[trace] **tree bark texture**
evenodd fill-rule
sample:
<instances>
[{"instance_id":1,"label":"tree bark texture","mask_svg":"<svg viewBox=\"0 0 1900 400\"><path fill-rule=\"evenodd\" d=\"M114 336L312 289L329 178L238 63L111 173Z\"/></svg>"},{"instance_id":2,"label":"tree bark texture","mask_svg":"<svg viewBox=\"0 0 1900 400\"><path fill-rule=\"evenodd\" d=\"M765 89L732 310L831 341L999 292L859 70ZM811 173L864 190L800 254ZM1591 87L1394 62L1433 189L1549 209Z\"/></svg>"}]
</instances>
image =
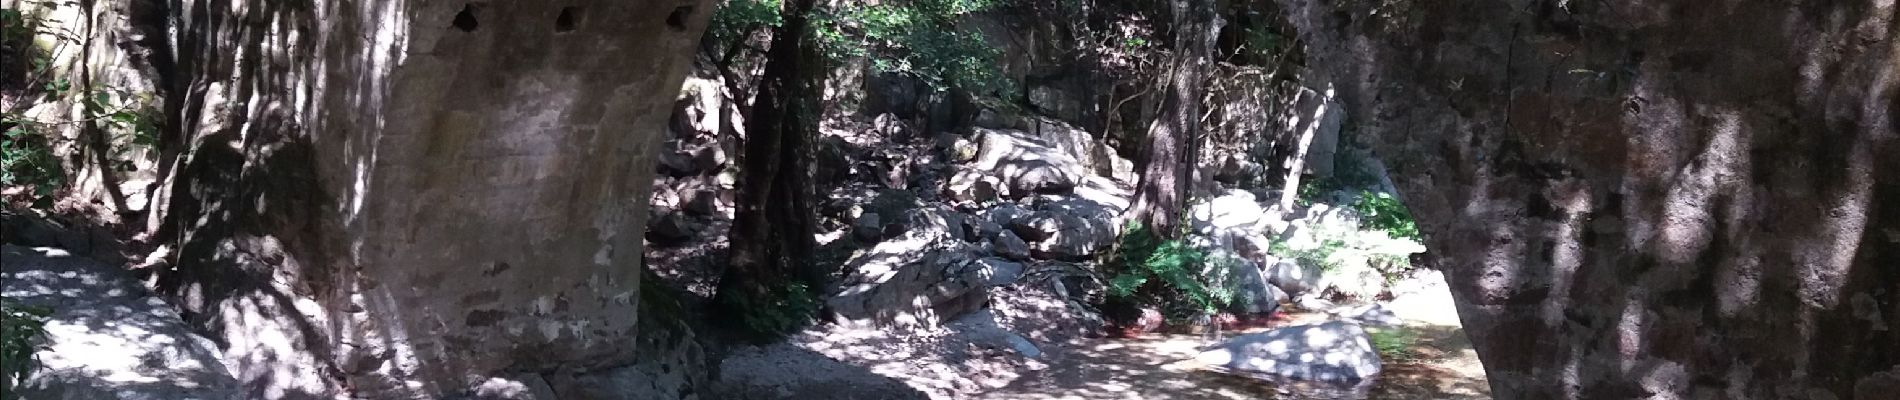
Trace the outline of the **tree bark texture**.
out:
<instances>
[{"instance_id":1,"label":"tree bark texture","mask_svg":"<svg viewBox=\"0 0 1900 400\"><path fill-rule=\"evenodd\" d=\"M813 179L810 171L811 149L816 133L824 71L823 57L812 37L809 15L814 6L814 0L793 0L782 3L783 24L776 28L747 122L737 207L729 238L731 260L719 286L719 297L741 296L758 299L782 295L783 291L773 291L794 282L804 283L813 293L822 289L827 273L817 270L812 260L814 242Z\"/></svg>"},{"instance_id":2,"label":"tree bark texture","mask_svg":"<svg viewBox=\"0 0 1900 400\"><path fill-rule=\"evenodd\" d=\"M1679 2L1636 0L1587 1L1361 2L1284 0L1307 43L1315 68L1337 83L1360 132L1369 135L1419 220L1437 264L1445 271L1460 314L1499 399L1720 398L1886 399L1900 392L1900 143L1896 143L1896 94L1900 87L1900 24L1893 2Z\"/></svg>"},{"instance_id":3,"label":"tree bark texture","mask_svg":"<svg viewBox=\"0 0 1900 400\"><path fill-rule=\"evenodd\" d=\"M1172 0L1169 5L1173 20L1173 67L1168 71L1159 114L1149 125L1147 143L1140 152L1140 180L1135 190L1136 200L1130 209L1132 221L1138 221L1162 237L1175 237L1181 224L1192 182L1201 128L1203 84L1214 66L1212 57L1219 24L1215 2L1208 0Z\"/></svg>"},{"instance_id":4,"label":"tree bark texture","mask_svg":"<svg viewBox=\"0 0 1900 400\"><path fill-rule=\"evenodd\" d=\"M192 320L216 338L250 398L331 397L347 391L365 398L435 398L460 396L491 377L559 371L587 371L642 362L631 343L651 337L639 332L641 248L655 153L691 52L713 8L708 0L569 1L448 1L418 0L267 2L181 1L165 9L173 23L178 84L165 103L181 146L165 220L177 258L160 276L161 291L172 296Z\"/></svg>"}]
</instances>

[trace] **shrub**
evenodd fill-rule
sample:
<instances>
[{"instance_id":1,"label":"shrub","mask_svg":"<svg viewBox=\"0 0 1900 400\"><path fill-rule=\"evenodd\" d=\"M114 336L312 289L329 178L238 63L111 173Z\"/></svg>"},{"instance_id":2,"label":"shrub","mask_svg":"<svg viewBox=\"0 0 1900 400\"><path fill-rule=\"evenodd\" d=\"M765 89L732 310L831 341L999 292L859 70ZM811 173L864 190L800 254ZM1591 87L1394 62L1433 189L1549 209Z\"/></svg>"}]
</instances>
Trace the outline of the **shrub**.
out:
<instances>
[{"instance_id":1,"label":"shrub","mask_svg":"<svg viewBox=\"0 0 1900 400\"><path fill-rule=\"evenodd\" d=\"M0 116L0 187L31 186L34 197L43 199L49 197L63 183L64 173L46 137L37 131L32 123L11 115Z\"/></svg>"},{"instance_id":2,"label":"shrub","mask_svg":"<svg viewBox=\"0 0 1900 400\"><path fill-rule=\"evenodd\" d=\"M734 311L740 314L738 319L728 321L737 323L736 328L756 338L766 339L775 338L802 328L809 324L820 309L821 305L815 292L802 282L787 282L780 284L767 284L766 292L755 296L731 295L719 296L725 310Z\"/></svg>"},{"instance_id":3,"label":"shrub","mask_svg":"<svg viewBox=\"0 0 1900 400\"><path fill-rule=\"evenodd\" d=\"M1381 192L1364 191L1350 207L1362 216L1362 224L1365 228L1385 231L1394 237L1420 241L1421 237L1414 220L1408 209L1389 193Z\"/></svg>"},{"instance_id":4,"label":"shrub","mask_svg":"<svg viewBox=\"0 0 1900 400\"><path fill-rule=\"evenodd\" d=\"M1225 260L1212 259L1204 252L1180 240L1161 239L1150 229L1137 223L1131 223L1120 240L1118 251L1112 256L1108 265L1108 294L1111 300L1158 306L1168 309L1188 308L1209 315L1232 301L1233 290L1222 283L1221 277L1227 271L1219 263Z\"/></svg>"},{"instance_id":5,"label":"shrub","mask_svg":"<svg viewBox=\"0 0 1900 400\"><path fill-rule=\"evenodd\" d=\"M964 16L993 9L1002 2L995 0L910 0L832 10L817 17L821 20L819 35L834 58L860 56L869 57L875 70L915 77L937 90L959 88L979 93L1003 92L1009 86L998 68L1001 51L988 43L979 31L958 28L958 20Z\"/></svg>"},{"instance_id":6,"label":"shrub","mask_svg":"<svg viewBox=\"0 0 1900 400\"><path fill-rule=\"evenodd\" d=\"M34 342L44 335L46 318L51 314L51 310L41 307L19 305L0 298L0 399L11 400L19 398L14 389L30 378L33 371L37 366L37 359L33 356L38 347Z\"/></svg>"}]
</instances>

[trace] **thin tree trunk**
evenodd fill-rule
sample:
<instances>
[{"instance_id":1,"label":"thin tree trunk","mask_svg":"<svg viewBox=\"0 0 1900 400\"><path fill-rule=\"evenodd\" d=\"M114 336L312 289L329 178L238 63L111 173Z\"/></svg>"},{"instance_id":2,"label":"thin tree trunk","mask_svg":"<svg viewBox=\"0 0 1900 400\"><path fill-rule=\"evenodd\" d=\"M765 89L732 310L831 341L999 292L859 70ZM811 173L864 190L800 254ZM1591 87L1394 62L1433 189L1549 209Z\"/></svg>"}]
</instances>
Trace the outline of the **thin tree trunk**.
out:
<instances>
[{"instance_id":1,"label":"thin tree trunk","mask_svg":"<svg viewBox=\"0 0 1900 400\"><path fill-rule=\"evenodd\" d=\"M1211 70L1212 48L1218 25L1213 2L1209 0L1174 0L1170 6L1174 21L1174 64L1163 94L1161 112L1150 125L1148 145L1141 150L1143 163L1134 206L1130 208L1131 219L1141 223L1163 237L1173 237L1178 233L1193 174L1197 154L1202 85Z\"/></svg>"},{"instance_id":2,"label":"thin tree trunk","mask_svg":"<svg viewBox=\"0 0 1900 400\"><path fill-rule=\"evenodd\" d=\"M741 313L774 312L756 306L780 304L790 283L802 283L808 291L822 288L827 274L812 265L814 223L811 179L808 167L818 111L818 87L823 78L822 57L809 39L809 14L815 0L796 0L783 3L784 24L776 29L747 123L747 136L741 161L738 205L730 235L730 261L718 290L719 303L728 307L753 306L729 311Z\"/></svg>"}]
</instances>

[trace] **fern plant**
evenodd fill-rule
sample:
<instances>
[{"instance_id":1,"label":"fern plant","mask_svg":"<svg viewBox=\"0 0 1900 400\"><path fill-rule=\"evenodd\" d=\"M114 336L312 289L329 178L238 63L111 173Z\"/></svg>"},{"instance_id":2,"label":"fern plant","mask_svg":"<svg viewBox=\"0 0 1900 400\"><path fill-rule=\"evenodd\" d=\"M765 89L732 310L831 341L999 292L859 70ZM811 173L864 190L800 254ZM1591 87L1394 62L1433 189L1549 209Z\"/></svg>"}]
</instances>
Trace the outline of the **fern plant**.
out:
<instances>
[{"instance_id":1,"label":"fern plant","mask_svg":"<svg viewBox=\"0 0 1900 400\"><path fill-rule=\"evenodd\" d=\"M1112 299L1168 308L1190 308L1205 313L1211 313L1230 303L1234 292L1219 279L1225 272L1221 265L1212 265L1226 260L1212 259L1204 252L1181 240L1163 240L1150 229L1138 223L1131 223L1120 240L1119 252L1114 255L1109 264L1108 294Z\"/></svg>"}]
</instances>

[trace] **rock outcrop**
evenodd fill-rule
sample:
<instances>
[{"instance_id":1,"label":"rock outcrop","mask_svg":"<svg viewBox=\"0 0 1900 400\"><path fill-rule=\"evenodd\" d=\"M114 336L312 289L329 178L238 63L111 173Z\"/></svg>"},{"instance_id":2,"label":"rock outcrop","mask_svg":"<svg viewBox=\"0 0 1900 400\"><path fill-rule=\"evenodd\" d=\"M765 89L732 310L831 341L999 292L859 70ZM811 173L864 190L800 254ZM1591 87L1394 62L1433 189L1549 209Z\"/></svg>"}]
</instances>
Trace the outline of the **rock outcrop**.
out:
<instances>
[{"instance_id":1,"label":"rock outcrop","mask_svg":"<svg viewBox=\"0 0 1900 400\"><path fill-rule=\"evenodd\" d=\"M1893 2L1672 2L1641 0L1546 2L1353 2L1284 0L1315 68L1336 84L1357 129L1374 143L1429 240L1433 260L1445 274L1498 399L1776 397L1866 399L1863 388L1892 387L1890 373L1900 362L1900 247L1900 143L1896 138L1900 76L1900 20Z\"/></svg>"},{"instance_id":2,"label":"rock outcrop","mask_svg":"<svg viewBox=\"0 0 1900 400\"><path fill-rule=\"evenodd\" d=\"M688 60L714 5L708 0L529 2L444 2L406 1L225 4L192 0L175 5L180 78L186 85L176 118L189 146L176 169L167 225L180 247L175 269L161 278L161 287L185 309L189 320L216 335L248 398L332 396L346 388L366 398L433 398L478 392L491 378L557 370L579 373L640 363L634 342L640 340L642 239L656 157ZM693 171L702 168L686 159L670 164Z\"/></svg>"}]
</instances>

